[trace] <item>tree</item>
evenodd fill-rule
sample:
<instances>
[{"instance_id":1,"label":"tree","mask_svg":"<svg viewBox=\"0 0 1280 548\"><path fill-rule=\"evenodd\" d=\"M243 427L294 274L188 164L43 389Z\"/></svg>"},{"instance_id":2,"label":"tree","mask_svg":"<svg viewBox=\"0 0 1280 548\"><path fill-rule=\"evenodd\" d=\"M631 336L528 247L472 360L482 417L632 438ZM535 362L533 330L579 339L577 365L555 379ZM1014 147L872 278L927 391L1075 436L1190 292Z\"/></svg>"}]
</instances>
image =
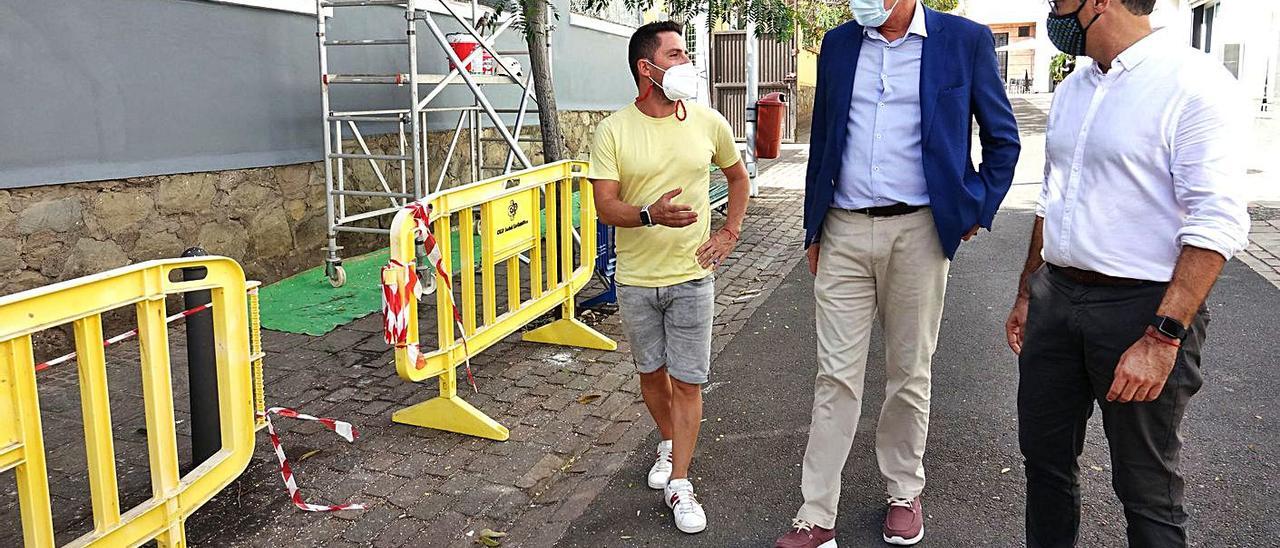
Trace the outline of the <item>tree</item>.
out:
<instances>
[{"instance_id":1,"label":"tree","mask_svg":"<svg viewBox=\"0 0 1280 548\"><path fill-rule=\"evenodd\" d=\"M549 57L550 34L554 28L548 23L548 12L554 12L554 6L546 0L520 0L526 23L524 30L530 58L530 67L535 89L535 96L539 109L539 118L543 148L544 161L550 163L564 159L567 155L563 135L560 127Z\"/></svg>"}]
</instances>

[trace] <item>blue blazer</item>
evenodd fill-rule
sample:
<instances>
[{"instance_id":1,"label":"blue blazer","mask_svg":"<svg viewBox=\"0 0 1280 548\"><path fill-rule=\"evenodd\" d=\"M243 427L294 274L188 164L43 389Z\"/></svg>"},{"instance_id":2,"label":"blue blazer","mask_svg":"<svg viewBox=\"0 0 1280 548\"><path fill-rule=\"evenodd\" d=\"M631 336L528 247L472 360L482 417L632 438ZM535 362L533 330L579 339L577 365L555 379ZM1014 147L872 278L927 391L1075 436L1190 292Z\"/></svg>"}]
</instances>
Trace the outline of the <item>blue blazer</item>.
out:
<instances>
[{"instance_id":1,"label":"blue blazer","mask_svg":"<svg viewBox=\"0 0 1280 548\"><path fill-rule=\"evenodd\" d=\"M933 215L944 253L952 259L963 237L975 224L990 229L997 211L1009 189L1020 150L1017 125L999 73L992 34L987 27L964 18L927 9L926 20L928 36L924 41L921 65L920 89L923 166ZM805 198L805 248L819 239L841 169L852 90L864 34L862 27L851 21L826 33L819 58ZM970 156L973 119L978 120L983 162L975 169Z\"/></svg>"}]
</instances>

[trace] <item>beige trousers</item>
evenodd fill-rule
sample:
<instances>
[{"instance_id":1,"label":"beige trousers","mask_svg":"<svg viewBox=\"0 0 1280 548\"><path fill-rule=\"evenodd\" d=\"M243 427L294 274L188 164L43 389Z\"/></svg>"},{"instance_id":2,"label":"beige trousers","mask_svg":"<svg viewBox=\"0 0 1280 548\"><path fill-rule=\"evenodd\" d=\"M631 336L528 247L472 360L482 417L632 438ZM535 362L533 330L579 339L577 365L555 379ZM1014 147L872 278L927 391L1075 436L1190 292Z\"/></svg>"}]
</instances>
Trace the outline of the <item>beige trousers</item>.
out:
<instances>
[{"instance_id":1,"label":"beige trousers","mask_svg":"<svg viewBox=\"0 0 1280 548\"><path fill-rule=\"evenodd\" d=\"M879 218L837 209L830 210L824 223L815 288L818 368L809 439L803 463L802 491L805 502L796 516L824 528L834 528L841 486L842 473L858 425L873 321L877 318L883 327L887 362L885 398L878 421L875 443L878 463L890 496L909 498L919 495L926 484L923 463L929 416L931 359L936 347L950 262L943 254L929 208L907 215Z\"/></svg>"}]
</instances>

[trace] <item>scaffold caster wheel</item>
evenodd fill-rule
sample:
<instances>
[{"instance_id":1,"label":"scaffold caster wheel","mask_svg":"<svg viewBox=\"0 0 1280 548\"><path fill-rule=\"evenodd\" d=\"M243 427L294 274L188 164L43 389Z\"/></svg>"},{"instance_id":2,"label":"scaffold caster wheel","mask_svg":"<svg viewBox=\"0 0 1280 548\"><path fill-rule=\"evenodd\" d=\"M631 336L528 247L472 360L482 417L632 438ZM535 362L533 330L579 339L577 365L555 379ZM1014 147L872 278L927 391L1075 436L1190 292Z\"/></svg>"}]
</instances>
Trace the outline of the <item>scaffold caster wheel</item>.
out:
<instances>
[{"instance_id":1,"label":"scaffold caster wheel","mask_svg":"<svg viewBox=\"0 0 1280 548\"><path fill-rule=\"evenodd\" d=\"M330 284L333 288L338 288L343 286L346 282L346 274L343 266L335 266L333 273L328 279Z\"/></svg>"}]
</instances>

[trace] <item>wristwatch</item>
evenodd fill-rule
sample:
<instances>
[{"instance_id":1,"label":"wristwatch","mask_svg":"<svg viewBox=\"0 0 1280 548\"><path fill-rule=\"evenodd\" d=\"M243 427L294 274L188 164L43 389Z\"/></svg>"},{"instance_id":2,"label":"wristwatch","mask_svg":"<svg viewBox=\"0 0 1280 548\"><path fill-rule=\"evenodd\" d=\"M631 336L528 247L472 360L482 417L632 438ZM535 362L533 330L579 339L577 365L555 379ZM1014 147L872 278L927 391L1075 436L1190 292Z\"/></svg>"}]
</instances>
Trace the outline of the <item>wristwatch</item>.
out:
<instances>
[{"instance_id":1,"label":"wristwatch","mask_svg":"<svg viewBox=\"0 0 1280 548\"><path fill-rule=\"evenodd\" d=\"M1177 341L1181 341L1185 339L1188 333L1187 327L1177 320L1169 317L1156 315L1151 323L1151 327L1160 334Z\"/></svg>"},{"instance_id":2,"label":"wristwatch","mask_svg":"<svg viewBox=\"0 0 1280 548\"><path fill-rule=\"evenodd\" d=\"M645 226L654 226L651 216L648 210L650 206L646 205L639 211L640 219L641 223Z\"/></svg>"}]
</instances>

